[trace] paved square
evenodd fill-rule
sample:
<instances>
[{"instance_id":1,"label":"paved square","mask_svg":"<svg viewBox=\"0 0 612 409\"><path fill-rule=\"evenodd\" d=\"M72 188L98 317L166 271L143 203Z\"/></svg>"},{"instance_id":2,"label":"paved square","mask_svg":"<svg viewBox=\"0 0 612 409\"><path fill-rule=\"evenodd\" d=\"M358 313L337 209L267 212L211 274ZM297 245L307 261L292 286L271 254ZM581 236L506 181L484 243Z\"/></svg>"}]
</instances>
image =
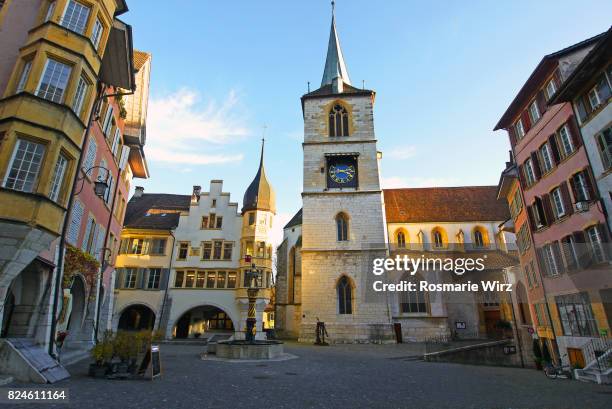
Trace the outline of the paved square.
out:
<instances>
[{"instance_id":1,"label":"paved square","mask_svg":"<svg viewBox=\"0 0 612 409\"><path fill-rule=\"evenodd\" d=\"M198 358L203 346L161 345L163 376L155 381L116 381L92 379L86 376L88 362L84 361L69 368L73 376L70 380L55 384L56 388L70 388L70 405L35 404L14 406L20 408L70 407L75 408L144 408L148 409L195 408L437 408L612 408L612 387L564 380L548 380L541 371L519 369L422 362L408 359L415 351L411 345L338 345L325 347L288 343L284 349L300 358L283 362L239 363L204 361ZM12 384L22 388L24 384Z\"/></svg>"}]
</instances>

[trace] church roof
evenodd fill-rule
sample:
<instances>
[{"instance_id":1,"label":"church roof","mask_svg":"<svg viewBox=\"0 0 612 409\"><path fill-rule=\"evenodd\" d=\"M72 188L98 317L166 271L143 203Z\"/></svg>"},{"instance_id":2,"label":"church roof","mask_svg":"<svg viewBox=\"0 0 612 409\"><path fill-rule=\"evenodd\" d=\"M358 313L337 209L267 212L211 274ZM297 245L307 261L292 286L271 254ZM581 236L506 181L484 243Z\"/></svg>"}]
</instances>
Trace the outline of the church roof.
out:
<instances>
[{"instance_id":1,"label":"church roof","mask_svg":"<svg viewBox=\"0 0 612 409\"><path fill-rule=\"evenodd\" d=\"M387 223L394 223L453 222L488 221L506 221L510 216L506 200L497 200L497 186L465 186L463 187L444 187L387 189L383 189Z\"/></svg>"},{"instance_id":2,"label":"church roof","mask_svg":"<svg viewBox=\"0 0 612 409\"><path fill-rule=\"evenodd\" d=\"M284 227L283 229L286 229L292 227L297 226L302 224L302 213L303 209L301 207L296 213Z\"/></svg>"},{"instance_id":3,"label":"church roof","mask_svg":"<svg viewBox=\"0 0 612 409\"><path fill-rule=\"evenodd\" d=\"M332 1L332 17L329 41L328 44L328 48L322 81L321 83L321 87L332 84L334 79L339 78L347 85L351 85L350 79L341 48L339 39L336 28L334 6Z\"/></svg>"},{"instance_id":4,"label":"church roof","mask_svg":"<svg viewBox=\"0 0 612 409\"><path fill-rule=\"evenodd\" d=\"M255 177L247 189L244 195L242 213L251 210L258 210L271 211L272 213L276 213L275 193L265 174L263 157L264 151L264 142L262 141L261 155L259 168Z\"/></svg>"}]
</instances>

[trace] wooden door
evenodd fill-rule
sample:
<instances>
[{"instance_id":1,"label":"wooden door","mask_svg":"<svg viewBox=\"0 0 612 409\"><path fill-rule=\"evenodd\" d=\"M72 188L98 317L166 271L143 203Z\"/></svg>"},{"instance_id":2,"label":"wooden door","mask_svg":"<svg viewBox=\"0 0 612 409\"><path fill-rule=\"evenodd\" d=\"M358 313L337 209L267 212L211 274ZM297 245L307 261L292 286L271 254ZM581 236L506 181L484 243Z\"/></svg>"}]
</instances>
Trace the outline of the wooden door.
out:
<instances>
[{"instance_id":1,"label":"wooden door","mask_svg":"<svg viewBox=\"0 0 612 409\"><path fill-rule=\"evenodd\" d=\"M584 356L582 350L578 348L567 348L568 356L570 364L571 367L580 366L578 367L583 368L586 366Z\"/></svg>"}]
</instances>

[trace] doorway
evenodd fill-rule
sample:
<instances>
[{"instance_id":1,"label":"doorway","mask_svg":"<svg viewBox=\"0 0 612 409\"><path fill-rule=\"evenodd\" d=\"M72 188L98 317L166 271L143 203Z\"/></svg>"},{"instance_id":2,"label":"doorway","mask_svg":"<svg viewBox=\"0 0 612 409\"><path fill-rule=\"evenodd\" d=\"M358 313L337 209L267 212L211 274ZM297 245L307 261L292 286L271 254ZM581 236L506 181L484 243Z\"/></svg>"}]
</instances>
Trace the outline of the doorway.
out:
<instances>
[{"instance_id":1,"label":"doorway","mask_svg":"<svg viewBox=\"0 0 612 409\"><path fill-rule=\"evenodd\" d=\"M181 317L177 323L176 328L176 338L187 338L189 334L189 330L191 319L191 315L188 311L188 313L186 313L182 316Z\"/></svg>"}]
</instances>

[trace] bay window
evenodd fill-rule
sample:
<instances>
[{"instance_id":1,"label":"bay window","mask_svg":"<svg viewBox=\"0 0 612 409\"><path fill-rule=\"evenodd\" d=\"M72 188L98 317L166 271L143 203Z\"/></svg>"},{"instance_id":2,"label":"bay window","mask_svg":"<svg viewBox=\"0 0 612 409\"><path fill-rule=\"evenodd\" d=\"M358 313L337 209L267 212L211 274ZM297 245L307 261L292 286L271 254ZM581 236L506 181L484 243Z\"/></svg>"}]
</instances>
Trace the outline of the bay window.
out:
<instances>
[{"instance_id":1,"label":"bay window","mask_svg":"<svg viewBox=\"0 0 612 409\"><path fill-rule=\"evenodd\" d=\"M66 90L71 71L71 67L67 65L51 58L47 60L36 94L40 97L57 103L63 102L64 94Z\"/></svg>"},{"instance_id":2,"label":"bay window","mask_svg":"<svg viewBox=\"0 0 612 409\"><path fill-rule=\"evenodd\" d=\"M38 178L42 161L45 151L45 145L24 139L18 139L17 141L4 183L4 187L18 191L29 192L33 192L35 183Z\"/></svg>"},{"instance_id":3,"label":"bay window","mask_svg":"<svg viewBox=\"0 0 612 409\"><path fill-rule=\"evenodd\" d=\"M79 2L74 0L70 0L68 3L60 24L70 30L82 35L85 32L90 12L90 8Z\"/></svg>"}]
</instances>

